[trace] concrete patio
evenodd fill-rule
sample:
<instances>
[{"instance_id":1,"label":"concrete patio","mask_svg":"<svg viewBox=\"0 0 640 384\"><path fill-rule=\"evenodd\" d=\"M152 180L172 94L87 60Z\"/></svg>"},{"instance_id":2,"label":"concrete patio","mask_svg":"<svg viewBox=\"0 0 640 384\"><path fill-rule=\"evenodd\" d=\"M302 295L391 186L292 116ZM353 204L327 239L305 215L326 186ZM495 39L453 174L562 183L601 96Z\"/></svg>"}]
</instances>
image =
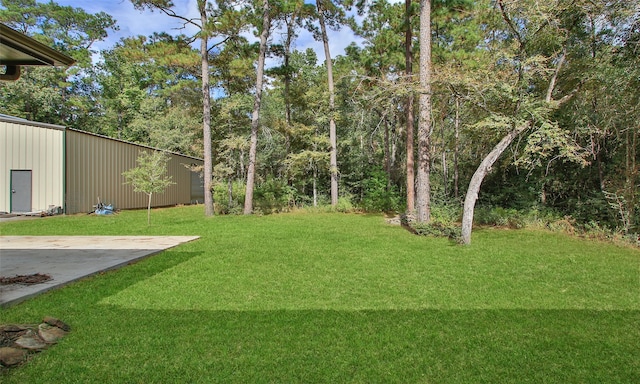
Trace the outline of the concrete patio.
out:
<instances>
[{"instance_id":1,"label":"concrete patio","mask_svg":"<svg viewBox=\"0 0 640 384\"><path fill-rule=\"evenodd\" d=\"M0 277L8 277L37 274L37 273L50 275L53 280L33 285L24 285L20 284L0 285L0 307L13 305L36 295L67 284L76 280L108 270L118 268L184 243L198 239L198 236L0 236Z\"/></svg>"}]
</instances>

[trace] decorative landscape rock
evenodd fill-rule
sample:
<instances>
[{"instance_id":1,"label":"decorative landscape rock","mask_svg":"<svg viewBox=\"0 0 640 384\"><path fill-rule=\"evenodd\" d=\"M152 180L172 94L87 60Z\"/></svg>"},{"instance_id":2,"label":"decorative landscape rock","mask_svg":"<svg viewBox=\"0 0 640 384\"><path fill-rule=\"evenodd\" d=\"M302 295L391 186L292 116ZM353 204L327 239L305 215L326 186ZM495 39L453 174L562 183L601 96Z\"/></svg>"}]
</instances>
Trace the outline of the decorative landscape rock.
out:
<instances>
[{"instance_id":1,"label":"decorative landscape rock","mask_svg":"<svg viewBox=\"0 0 640 384\"><path fill-rule=\"evenodd\" d=\"M45 323L58 328L66 332L68 332L71 330L70 326L60 320L59 319L47 316L43 319L43 323Z\"/></svg>"},{"instance_id":2,"label":"decorative landscape rock","mask_svg":"<svg viewBox=\"0 0 640 384\"><path fill-rule=\"evenodd\" d=\"M28 330L29 329L25 326L9 324L9 325L0 326L0 332L19 332Z\"/></svg>"},{"instance_id":3,"label":"decorative landscape rock","mask_svg":"<svg viewBox=\"0 0 640 384\"><path fill-rule=\"evenodd\" d=\"M47 344L39 337L38 333L31 329L28 329L27 333L17 339L14 344L19 347L29 350L34 351L39 351L43 350L47 348Z\"/></svg>"},{"instance_id":4,"label":"decorative landscape rock","mask_svg":"<svg viewBox=\"0 0 640 384\"><path fill-rule=\"evenodd\" d=\"M10 347L0 347L0 364L7 367L10 367L18 364L25 360L28 352L23 349L14 348Z\"/></svg>"},{"instance_id":5,"label":"decorative landscape rock","mask_svg":"<svg viewBox=\"0 0 640 384\"><path fill-rule=\"evenodd\" d=\"M55 343L60 339L64 337L68 333L59 327L53 326L47 323L43 323L38 326L38 334L42 340L46 343L50 344Z\"/></svg>"},{"instance_id":6,"label":"decorative landscape rock","mask_svg":"<svg viewBox=\"0 0 640 384\"><path fill-rule=\"evenodd\" d=\"M0 371L8 368L17 366L26 361L31 354L40 352L46 349L51 345L57 342L67 334L68 334L71 328L65 323L58 319L51 317L45 317L42 323L38 325L32 325L14 324L0 325Z\"/></svg>"}]
</instances>

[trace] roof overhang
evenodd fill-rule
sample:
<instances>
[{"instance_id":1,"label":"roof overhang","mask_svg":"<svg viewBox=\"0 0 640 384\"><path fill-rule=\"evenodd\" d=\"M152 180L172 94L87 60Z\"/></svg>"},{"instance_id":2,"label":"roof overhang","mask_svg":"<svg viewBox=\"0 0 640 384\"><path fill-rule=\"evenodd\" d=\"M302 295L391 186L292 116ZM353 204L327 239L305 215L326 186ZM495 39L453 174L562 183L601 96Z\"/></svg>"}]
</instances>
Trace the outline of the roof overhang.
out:
<instances>
[{"instance_id":1,"label":"roof overhang","mask_svg":"<svg viewBox=\"0 0 640 384\"><path fill-rule=\"evenodd\" d=\"M0 122L10 123L13 124L33 126L51 129L58 130L66 130L66 127L58 125L36 122L4 114L0 114Z\"/></svg>"},{"instance_id":2,"label":"roof overhang","mask_svg":"<svg viewBox=\"0 0 640 384\"><path fill-rule=\"evenodd\" d=\"M20 77L20 66L69 66L75 63L74 59L47 46L34 39L27 36L0 23L0 66L5 66L5 73L0 75L0 80L15 80Z\"/></svg>"}]
</instances>

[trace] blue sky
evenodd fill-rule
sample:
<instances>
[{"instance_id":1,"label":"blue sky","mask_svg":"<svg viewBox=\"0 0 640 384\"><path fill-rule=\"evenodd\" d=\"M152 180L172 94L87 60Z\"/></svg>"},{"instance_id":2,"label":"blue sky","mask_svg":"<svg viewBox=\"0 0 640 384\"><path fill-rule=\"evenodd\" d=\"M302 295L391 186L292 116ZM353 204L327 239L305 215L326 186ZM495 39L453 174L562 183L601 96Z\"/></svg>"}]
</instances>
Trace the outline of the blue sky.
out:
<instances>
[{"instance_id":1,"label":"blue sky","mask_svg":"<svg viewBox=\"0 0 640 384\"><path fill-rule=\"evenodd\" d=\"M60 5L82 8L89 13L105 12L109 14L116 20L119 27L119 31L112 31L106 40L96 43L92 48L99 51L112 48L121 38L140 35L148 36L155 32L166 32L170 34L177 34L184 33L188 35L194 33L193 29L180 30L182 23L178 20L170 17L160 12L141 11L135 10L129 0L53 0ZM330 31L329 39L332 58L344 54L344 48L352 42L360 41L349 28L345 27L338 31ZM324 62L324 54L321 43L314 40L310 33L302 31L293 48L302 51L308 48L314 49L318 56L320 62ZM198 13L195 0L174 0L176 13L193 17L198 17ZM280 34L276 31L272 33L271 40L278 43L281 38ZM37 0L41 3L49 0Z\"/></svg>"}]
</instances>

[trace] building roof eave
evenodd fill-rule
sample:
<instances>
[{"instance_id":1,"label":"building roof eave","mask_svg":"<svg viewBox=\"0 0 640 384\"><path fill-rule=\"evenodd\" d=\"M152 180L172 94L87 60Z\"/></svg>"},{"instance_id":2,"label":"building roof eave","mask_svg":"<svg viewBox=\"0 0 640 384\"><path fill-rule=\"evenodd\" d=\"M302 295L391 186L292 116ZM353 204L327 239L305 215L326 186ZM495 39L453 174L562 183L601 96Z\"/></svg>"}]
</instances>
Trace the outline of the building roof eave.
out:
<instances>
[{"instance_id":1,"label":"building roof eave","mask_svg":"<svg viewBox=\"0 0 640 384\"><path fill-rule=\"evenodd\" d=\"M20 66L70 66L76 63L74 59L66 55L51 48L44 44L5 25L0 23L0 65L5 66L5 73L0 75L0 79L5 80L15 80L20 76Z\"/></svg>"}]
</instances>

